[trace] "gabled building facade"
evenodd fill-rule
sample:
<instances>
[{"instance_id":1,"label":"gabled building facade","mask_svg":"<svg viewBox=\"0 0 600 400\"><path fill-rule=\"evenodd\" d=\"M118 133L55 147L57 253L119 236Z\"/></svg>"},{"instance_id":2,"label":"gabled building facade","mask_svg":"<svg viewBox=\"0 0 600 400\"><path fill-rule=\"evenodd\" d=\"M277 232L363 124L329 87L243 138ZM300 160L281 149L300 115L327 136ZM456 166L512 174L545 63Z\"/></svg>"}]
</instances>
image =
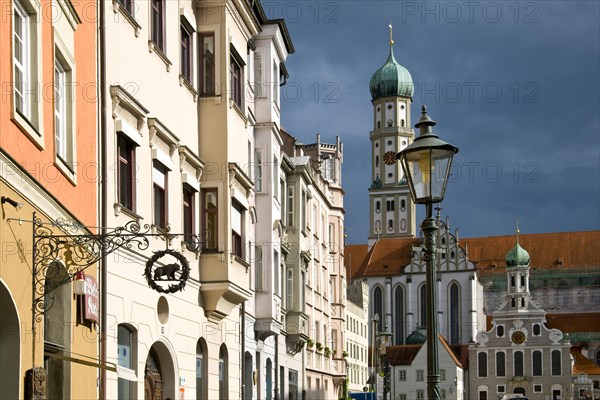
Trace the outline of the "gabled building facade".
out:
<instances>
[{"instance_id":1,"label":"gabled building facade","mask_svg":"<svg viewBox=\"0 0 600 400\"><path fill-rule=\"evenodd\" d=\"M97 234L97 174L96 143L97 111L95 102L96 72L95 18L86 18L86 12L96 4L92 1L11 0L3 2L0 12L0 77L4 99L0 105L0 275L0 389L2 398L97 398L97 356L98 314L88 314L84 301L92 297L97 306L97 294L90 285L90 297L76 290L73 283L79 271L90 282L97 282L97 263L81 266L73 259L86 252L77 246L67 247L56 236Z\"/></svg>"},{"instance_id":2,"label":"gabled building facade","mask_svg":"<svg viewBox=\"0 0 600 400\"><path fill-rule=\"evenodd\" d=\"M560 330L546 327L545 311L531 295L529 287L530 269L530 255L520 246L517 232L517 242L513 248L506 256L506 275L507 289L503 301L492 313L492 328L478 333L476 342L469 347L470 372L469 398L482 400L515 393L519 393L533 400L560 400L572 398L572 384L570 341Z\"/></svg>"}]
</instances>

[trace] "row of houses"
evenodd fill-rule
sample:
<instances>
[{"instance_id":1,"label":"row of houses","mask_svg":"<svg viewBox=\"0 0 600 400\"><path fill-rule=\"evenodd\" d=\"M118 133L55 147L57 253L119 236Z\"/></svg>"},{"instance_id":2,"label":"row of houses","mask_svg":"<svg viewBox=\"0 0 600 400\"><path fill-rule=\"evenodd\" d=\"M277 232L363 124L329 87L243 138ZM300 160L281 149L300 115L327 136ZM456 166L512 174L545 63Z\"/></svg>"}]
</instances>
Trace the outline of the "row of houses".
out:
<instances>
[{"instance_id":1,"label":"row of houses","mask_svg":"<svg viewBox=\"0 0 600 400\"><path fill-rule=\"evenodd\" d=\"M0 261L0 385L2 398L63 399L209 399L337 398L346 391L344 225L342 177L343 148L340 140L303 144L282 128L280 89L289 77L285 61L295 50L284 20L268 19L259 1L142 0L11 0L2 8L0 80L4 83L0 123L1 256Z\"/></svg>"}]
</instances>

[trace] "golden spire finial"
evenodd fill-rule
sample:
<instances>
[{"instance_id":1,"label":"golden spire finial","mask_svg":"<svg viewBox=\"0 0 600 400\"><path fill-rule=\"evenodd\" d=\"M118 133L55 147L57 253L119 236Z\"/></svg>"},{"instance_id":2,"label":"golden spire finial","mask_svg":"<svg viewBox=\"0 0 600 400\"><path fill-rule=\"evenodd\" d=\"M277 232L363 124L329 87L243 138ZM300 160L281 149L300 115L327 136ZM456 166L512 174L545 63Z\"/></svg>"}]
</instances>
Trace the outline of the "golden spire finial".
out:
<instances>
[{"instance_id":1,"label":"golden spire finial","mask_svg":"<svg viewBox=\"0 0 600 400\"><path fill-rule=\"evenodd\" d=\"M389 25L390 37L390 45L391 47L394 43L393 36L393 27L391 21Z\"/></svg>"},{"instance_id":2,"label":"golden spire finial","mask_svg":"<svg viewBox=\"0 0 600 400\"><path fill-rule=\"evenodd\" d=\"M517 219L516 224L516 238L518 244L519 241L519 232L520 234L519 226L519 222Z\"/></svg>"}]
</instances>

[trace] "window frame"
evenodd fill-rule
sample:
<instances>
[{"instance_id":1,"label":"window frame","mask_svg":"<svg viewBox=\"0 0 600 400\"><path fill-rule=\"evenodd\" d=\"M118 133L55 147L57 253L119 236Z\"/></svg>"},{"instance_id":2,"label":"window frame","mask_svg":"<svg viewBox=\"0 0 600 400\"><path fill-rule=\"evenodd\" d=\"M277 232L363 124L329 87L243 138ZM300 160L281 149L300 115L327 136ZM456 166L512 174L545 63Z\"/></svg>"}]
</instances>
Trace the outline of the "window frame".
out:
<instances>
[{"instance_id":1,"label":"window frame","mask_svg":"<svg viewBox=\"0 0 600 400\"><path fill-rule=\"evenodd\" d=\"M231 251L233 255L241 259L245 258L244 257L244 251L245 229L244 223L245 221L245 215L246 209L236 200L232 198L231 211L232 211L231 218ZM233 211L238 211L240 220L239 228L240 232L235 231L233 225Z\"/></svg>"},{"instance_id":2,"label":"window frame","mask_svg":"<svg viewBox=\"0 0 600 400\"><path fill-rule=\"evenodd\" d=\"M43 81L41 64L42 56L42 46L41 5L39 0L10 0L11 7L9 10L11 14L10 22L11 26L10 31L12 48L10 53L11 67L11 119L32 142L40 149L45 149L44 132L44 109L40 91ZM19 38L24 40L21 47L23 59L19 60L16 53L17 45L17 33L15 29L18 24L21 25L21 34ZM22 78L21 90L17 90L17 70L21 72ZM16 21L19 16L21 22ZM20 91L20 97L16 93Z\"/></svg>"},{"instance_id":3,"label":"window frame","mask_svg":"<svg viewBox=\"0 0 600 400\"><path fill-rule=\"evenodd\" d=\"M118 166L117 171L117 203L122 207L132 212L136 212L136 166L136 150L137 144L131 140L125 135L117 132L117 162ZM126 166L127 173L125 177L123 177L121 165L123 164ZM123 193L122 180L126 178L126 188L127 193ZM122 157L121 152L121 148L124 148L127 157Z\"/></svg>"},{"instance_id":4,"label":"window frame","mask_svg":"<svg viewBox=\"0 0 600 400\"><path fill-rule=\"evenodd\" d=\"M156 46L160 50L166 55L166 43L165 20L165 2L162 0L150 0L150 34L151 40Z\"/></svg>"},{"instance_id":5,"label":"window frame","mask_svg":"<svg viewBox=\"0 0 600 400\"><path fill-rule=\"evenodd\" d=\"M132 370L137 376L137 331L128 324L122 323L118 325L117 335L118 351L118 357L117 364L122 367ZM136 383L122 378L118 378L118 399L136 399L137 385ZM122 337L120 332L127 331L129 342L129 358L128 365L123 365L120 363L121 359L120 355L121 353L121 346L126 346L126 343L121 341ZM123 393L127 390L128 394Z\"/></svg>"},{"instance_id":6,"label":"window frame","mask_svg":"<svg viewBox=\"0 0 600 400\"><path fill-rule=\"evenodd\" d=\"M215 32L200 32L198 40L199 52L199 77L198 91L200 95L207 96L215 95L216 91L215 86L215 58ZM212 52L208 56L206 53L205 39L212 39ZM207 79L207 70L205 61L208 61L212 67L209 79Z\"/></svg>"},{"instance_id":7,"label":"window frame","mask_svg":"<svg viewBox=\"0 0 600 400\"><path fill-rule=\"evenodd\" d=\"M241 110L244 108L244 70L245 64L242 58L232 45L230 47L230 63L229 67L230 76L229 82L230 86L229 95L230 100Z\"/></svg>"},{"instance_id":8,"label":"window frame","mask_svg":"<svg viewBox=\"0 0 600 400\"><path fill-rule=\"evenodd\" d=\"M201 201L202 223L202 230L203 234L202 247L203 251L208 252L217 252L219 247L219 233L218 229L219 219L219 203L218 201L219 197L217 188L203 188L201 191ZM207 196L214 194L215 198L214 203L215 207L207 210ZM207 226L208 221L207 214L214 215L214 225L211 230Z\"/></svg>"},{"instance_id":9,"label":"window frame","mask_svg":"<svg viewBox=\"0 0 600 400\"><path fill-rule=\"evenodd\" d=\"M168 225L168 200L169 196L168 185L168 175L169 169L158 160L153 160L153 222L155 226L162 229L166 229ZM163 175L162 188L161 186L161 182L158 182L159 178L158 173ZM159 199L162 203L158 203Z\"/></svg>"},{"instance_id":10,"label":"window frame","mask_svg":"<svg viewBox=\"0 0 600 400\"><path fill-rule=\"evenodd\" d=\"M193 85L193 30L186 24L183 19L180 23L180 75L191 85Z\"/></svg>"},{"instance_id":11,"label":"window frame","mask_svg":"<svg viewBox=\"0 0 600 400\"><path fill-rule=\"evenodd\" d=\"M191 237L195 235L196 231L195 216L195 202L196 190L190 186L185 183L182 188L182 197L183 225L183 232L187 241L191 240Z\"/></svg>"}]
</instances>

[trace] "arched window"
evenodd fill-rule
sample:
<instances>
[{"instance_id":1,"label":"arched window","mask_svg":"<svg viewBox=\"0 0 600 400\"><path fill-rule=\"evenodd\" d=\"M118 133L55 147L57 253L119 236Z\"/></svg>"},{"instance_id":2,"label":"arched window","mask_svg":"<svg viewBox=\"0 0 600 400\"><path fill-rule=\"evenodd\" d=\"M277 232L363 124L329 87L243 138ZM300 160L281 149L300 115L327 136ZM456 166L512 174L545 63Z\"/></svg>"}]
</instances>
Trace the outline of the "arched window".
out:
<instances>
[{"instance_id":1,"label":"arched window","mask_svg":"<svg viewBox=\"0 0 600 400\"><path fill-rule=\"evenodd\" d=\"M272 397L273 392L272 377L272 362L270 358L267 358L266 363L266 400L272 400L273 396Z\"/></svg>"},{"instance_id":2,"label":"arched window","mask_svg":"<svg viewBox=\"0 0 600 400\"><path fill-rule=\"evenodd\" d=\"M118 381L118 399L136 399L136 386L137 381L136 376L137 354L137 333L134 328L126 324L118 324L118 365L123 368L126 372L123 377L119 376Z\"/></svg>"},{"instance_id":3,"label":"arched window","mask_svg":"<svg viewBox=\"0 0 600 400\"><path fill-rule=\"evenodd\" d=\"M404 292L402 287L398 285L395 290L394 297L395 304L394 311L395 309L394 322L394 327L395 343L399 345L404 343Z\"/></svg>"},{"instance_id":4,"label":"arched window","mask_svg":"<svg viewBox=\"0 0 600 400\"><path fill-rule=\"evenodd\" d=\"M455 345L459 343L460 339L460 329L461 325L460 316L460 308L459 289L458 284L455 282L450 285L450 307L449 314L450 322L449 320L450 328L449 336L450 338L450 344Z\"/></svg>"},{"instance_id":5,"label":"arched window","mask_svg":"<svg viewBox=\"0 0 600 400\"><path fill-rule=\"evenodd\" d=\"M505 353L503 352L497 352L496 355L496 377L505 377L506 375L506 366Z\"/></svg>"},{"instance_id":6,"label":"arched window","mask_svg":"<svg viewBox=\"0 0 600 400\"><path fill-rule=\"evenodd\" d=\"M246 352L244 356L244 373L243 377L244 397L246 399L252 399L253 389L252 377L253 371L253 361L252 356L250 352ZM201 397L197 396L196 399L202 399L206 397Z\"/></svg>"},{"instance_id":7,"label":"arched window","mask_svg":"<svg viewBox=\"0 0 600 400\"><path fill-rule=\"evenodd\" d=\"M596 353L595 361L598 366L600 366L600 349L598 349Z\"/></svg>"},{"instance_id":8,"label":"arched window","mask_svg":"<svg viewBox=\"0 0 600 400\"><path fill-rule=\"evenodd\" d=\"M481 353L478 353L478 377L487 377L487 353L483 352L479 352Z\"/></svg>"},{"instance_id":9,"label":"arched window","mask_svg":"<svg viewBox=\"0 0 600 400\"><path fill-rule=\"evenodd\" d=\"M542 352L538 350L534 350L532 354L532 375L535 376L542 376L543 371L542 360Z\"/></svg>"},{"instance_id":10,"label":"arched window","mask_svg":"<svg viewBox=\"0 0 600 400\"><path fill-rule=\"evenodd\" d=\"M205 340L202 338L198 340L196 348L196 398L199 399L207 398L208 394L207 386L208 376L208 371L206 361L208 359L207 352L207 346Z\"/></svg>"},{"instance_id":11,"label":"arched window","mask_svg":"<svg viewBox=\"0 0 600 400\"><path fill-rule=\"evenodd\" d=\"M514 376L524 376L523 356L523 352L519 351L515 351L513 356L514 368Z\"/></svg>"},{"instance_id":12,"label":"arched window","mask_svg":"<svg viewBox=\"0 0 600 400\"><path fill-rule=\"evenodd\" d=\"M376 212L379 213L381 209L381 205L380 201L376 201L375 204Z\"/></svg>"},{"instance_id":13,"label":"arched window","mask_svg":"<svg viewBox=\"0 0 600 400\"><path fill-rule=\"evenodd\" d=\"M70 276L61 261L54 261L47 268L44 292L45 311L44 316L44 343L45 353L60 356L70 357L71 329L65 329L71 322L71 293ZM51 357L45 356L45 368L47 372L47 394L49 399L70 398L70 387L71 363L59 357Z\"/></svg>"},{"instance_id":14,"label":"arched window","mask_svg":"<svg viewBox=\"0 0 600 400\"><path fill-rule=\"evenodd\" d=\"M552 370L552 375L555 376L559 376L562 374L561 351L559 350L553 350L551 354Z\"/></svg>"},{"instance_id":15,"label":"arched window","mask_svg":"<svg viewBox=\"0 0 600 400\"><path fill-rule=\"evenodd\" d=\"M228 370L228 364L229 366L227 348L225 344L222 344L219 351L219 366L218 370L219 374L219 400L225 400L229 398L228 387L228 379L229 375Z\"/></svg>"},{"instance_id":16,"label":"arched window","mask_svg":"<svg viewBox=\"0 0 600 400\"><path fill-rule=\"evenodd\" d=\"M376 326L376 330L378 333L381 329L383 317L383 292L381 287L378 286L373 289L373 312L372 316L379 315L379 321Z\"/></svg>"},{"instance_id":17,"label":"arched window","mask_svg":"<svg viewBox=\"0 0 600 400\"><path fill-rule=\"evenodd\" d=\"M424 284L420 287L419 291L420 311L420 322L421 326L426 326L427 322L426 315L426 285Z\"/></svg>"},{"instance_id":18,"label":"arched window","mask_svg":"<svg viewBox=\"0 0 600 400\"><path fill-rule=\"evenodd\" d=\"M375 167L379 167L379 156L375 156Z\"/></svg>"}]
</instances>

